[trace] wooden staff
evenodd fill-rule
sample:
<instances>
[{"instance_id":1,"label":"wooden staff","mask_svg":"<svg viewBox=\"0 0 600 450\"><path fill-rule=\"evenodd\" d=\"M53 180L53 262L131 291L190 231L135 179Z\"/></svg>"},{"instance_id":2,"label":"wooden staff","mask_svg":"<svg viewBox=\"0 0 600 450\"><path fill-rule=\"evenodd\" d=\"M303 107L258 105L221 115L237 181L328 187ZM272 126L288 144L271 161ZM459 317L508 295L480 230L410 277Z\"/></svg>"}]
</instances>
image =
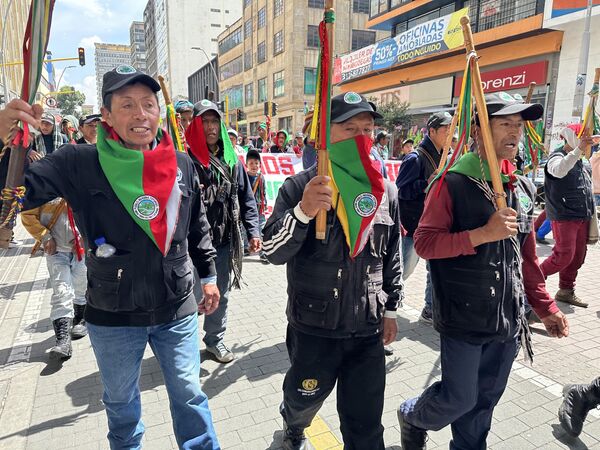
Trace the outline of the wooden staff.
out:
<instances>
[{"instance_id":1,"label":"wooden staff","mask_svg":"<svg viewBox=\"0 0 600 450\"><path fill-rule=\"evenodd\" d=\"M445 143L443 147L443 151L441 157L440 162L437 169L438 172L442 170L446 164L448 156L455 130L457 126L459 118L458 115L458 104L456 110L455 110L453 118L449 128L449 132ZM459 151L459 149L454 149L454 151Z\"/></svg>"},{"instance_id":2,"label":"wooden staff","mask_svg":"<svg viewBox=\"0 0 600 450\"><path fill-rule=\"evenodd\" d=\"M328 152L326 148L321 148L320 139L317 139L316 148L318 157L317 174L319 176L327 176L328 174L329 163ZM325 210L319 210L316 217L316 239L323 240L326 238L326 230L327 214ZM329 47L329 54L330 60L328 78L330 81L332 78L333 61L334 27L334 23L326 23L326 28ZM325 7L325 13L334 13L333 0L326 0ZM324 120L330 120L327 116L327 111L320 109L319 112L319 121ZM328 108L330 110L330 104Z\"/></svg>"},{"instance_id":3,"label":"wooden staff","mask_svg":"<svg viewBox=\"0 0 600 450\"><path fill-rule=\"evenodd\" d=\"M492 184L496 199L496 205L498 209L507 208L506 198L500 173L499 166L490 128L488 113L481 81L481 76L478 61L478 57L475 50L469 18L465 16L460 19L464 37L465 47L467 54L474 53L475 57L469 59L472 66L472 87L478 113L480 128L491 178Z\"/></svg>"},{"instance_id":4,"label":"wooden staff","mask_svg":"<svg viewBox=\"0 0 600 450\"><path fill-rule=\"evenodd\" d=\"M165 100L165 104L168 105L172 104L172 100L171 99L163 76L162 75L158 75L158 80L161 87L162 94Z\"/></svg>"},{"instance_id":5,"label":"wooden staff","mask_svg":"<svg viewBox=\"0 0 600 450\"><path fill-rule=\"evenodd\" d=\"M586 129L582 131L582 136L592 136L594 129L594 117L590 116L588 122ZM583 154L585 158L589 160L591 156L591 144L584 146L583 150ZM595 69L594 85L600 83L600 67ZM590 103L589 108L596 103L596 100L592 94L590 97Z\"/></svg>"},{"instance_id":6,"label":"wooden staff","mask_svg":"<svg viewBox=\"0 0 600 450\"><path fill-rule=\"evenodd\" d=\"M8 189L14 189L19 186L23 186L24 182L24 166L27 149L20 145L11 146L11 150L5 187ZM9 248L9 244L12 238L14 217L4 227L0 227L0 248ZM4 200L2 203L2 208L0 212L0 226L4 224L10 213L12 206L12 200Z\"/></svg>"}]
</instances>

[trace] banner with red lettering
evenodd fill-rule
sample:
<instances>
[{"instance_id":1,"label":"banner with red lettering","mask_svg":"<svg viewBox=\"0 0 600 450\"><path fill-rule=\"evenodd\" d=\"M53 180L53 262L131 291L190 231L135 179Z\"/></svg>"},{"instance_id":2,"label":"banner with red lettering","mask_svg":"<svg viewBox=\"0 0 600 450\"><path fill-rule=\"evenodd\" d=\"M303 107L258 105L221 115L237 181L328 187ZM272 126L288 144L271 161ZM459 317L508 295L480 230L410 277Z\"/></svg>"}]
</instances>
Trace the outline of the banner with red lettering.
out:
<instances>
[{"instance_id":1,"label":"banner with red lettering","mask_svg":"<svg viewBox=\"0 0 600 450\"><path fill-rule=\"evenodd\" d=\"M303 171L302 158L292 154L275 154L261 153L261 172L264 176L265 180L265 188L267 203L266 217L270 217L279 189L287 178ZM385 163L388 179L393 182L396 180L401 162L398 160L386 160ZM245 155L238 156L242 162L245 162Z\"/></svg>"}]
</instances>

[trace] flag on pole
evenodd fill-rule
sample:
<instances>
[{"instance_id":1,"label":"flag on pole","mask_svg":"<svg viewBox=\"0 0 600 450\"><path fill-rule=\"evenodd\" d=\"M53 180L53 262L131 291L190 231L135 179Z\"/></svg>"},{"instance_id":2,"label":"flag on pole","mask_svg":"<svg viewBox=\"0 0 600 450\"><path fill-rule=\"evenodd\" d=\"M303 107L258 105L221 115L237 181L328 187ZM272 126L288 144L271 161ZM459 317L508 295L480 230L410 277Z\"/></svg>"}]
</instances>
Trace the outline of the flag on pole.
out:
<instances>
[{"instance_id":1,"label":"flag on pole","mask_svg":"<svg viewBox=\"0 0 600 450\"><path fill-rule=\"evenodd\" d=\"M600 88L599 83L595 82L592 87L592 90L588 94L590 97L590 101L586 110L584 117L583 123L580 131L577 137L581 138L583 134L587 131L589 136L600 134L600 119L597 114L596 109L596 105L598 97L600 92Z\"/></svg>"},{"instance_id":2,"label":"flag on pole","mask_svg":"<svg viewBox=\"0 0 600 450\"><path fill-rule=\"evenodd\" d=\"M173 104L166 104L166 121L167 131L171 137L171 141L172 140L177 151L185 152L185 148L179 131L180 125Z\"/></svg>"},{"instance_id":3,"label":"flag on pole","mask_svg":"<svg viewBox=\"0 0 600 450\"><path fill-rule=\"evenodd\" d=\"M532 167L537 166L540 160L544 147L542 140L543 130L543 122L541 121L534 122L526 120L524 128L524 153L525 167Z\"/></svg>"}]
</instances>

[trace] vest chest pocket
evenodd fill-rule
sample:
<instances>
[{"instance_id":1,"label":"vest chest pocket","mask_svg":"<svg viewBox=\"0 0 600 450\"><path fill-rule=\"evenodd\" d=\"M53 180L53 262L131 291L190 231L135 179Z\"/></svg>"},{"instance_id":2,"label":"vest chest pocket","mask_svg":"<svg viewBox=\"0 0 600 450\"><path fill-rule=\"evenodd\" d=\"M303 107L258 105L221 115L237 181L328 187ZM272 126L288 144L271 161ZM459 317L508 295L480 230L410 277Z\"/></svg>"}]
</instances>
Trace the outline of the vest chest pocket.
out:
<instances>
[{"instance_id":1,"label":"vest chest pocket","mask_svg":"<svg viewBox=\"0 0 600 450\"><path fill-rule=\"evenodd\" d=\"M383 284L383 264L377 264L371 271L371 266L367 266L366 275L367 294L366 299L367 303L366 308L366 319L368 323L379 323L383 316L385 308L385 303L387 299L386 293L382 290Z\"/></svg>"}]
</instances>

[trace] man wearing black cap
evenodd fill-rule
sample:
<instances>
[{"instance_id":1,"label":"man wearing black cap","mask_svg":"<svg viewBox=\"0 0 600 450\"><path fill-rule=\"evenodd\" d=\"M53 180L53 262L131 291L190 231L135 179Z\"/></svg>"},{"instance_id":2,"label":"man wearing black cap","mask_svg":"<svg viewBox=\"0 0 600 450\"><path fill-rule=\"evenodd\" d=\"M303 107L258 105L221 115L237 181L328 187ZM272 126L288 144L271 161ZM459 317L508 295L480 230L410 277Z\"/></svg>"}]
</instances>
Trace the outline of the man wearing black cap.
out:
<instances>
[{"instance_id":1,"label":"man wearing black cap","mask_svg":"<svg viewBox=\"0 0 600 450\"><path fill-rule=\"evenodd\" d=\"M202 185L208 220L211 225L212 242L217 252L216 262L217 282L221 295L220 305L213 315L205 317L204 324L205 335L203 339L207 349L219 362L226 363L233 361L234 355L224 342L224 337L227 325L227 309L230 286L240 287L243 252L241 223L247 232L250 254L259 251L261 244L257 207L249 180L243 163L239 160L225 126L221 119L221 113L213 102L205 99L194 105L194 118L186 131L186 140L190 148L191 155ZM233 281L230 280L233 271Z\"/></svg>"},{"instance_id":2,"label":"man wearing black cap","mask_svg":"<svg viewBox=\"0 0 600 450\"><path fill-rule=\"evenodd\" d=\"M97 137L97 126L100 121L102 116L99 114L90 114L79 119L79 129L82 135L83 136L76 141L77 144L95 144Z\"/></svg>"},{"instance_id":3,"label":"man wearing black cap","mask_svg":"<svg viewBox=\"0 0 600 450\"><path fill-rule=\"evenodd\" d=\"M211 313L218 305L214 260L215 254L210 242L209 227L201 200L200 185L191 160L185 153L176 152L168 133L159 129L160 110L157 97L160 87L154 79L130 66L120 66L104 74L102 92L102 122L96 144L67 145L33 165L25 175L26 198L24 207L29 210L57 197L65 198L71 207L85 244L88 281L85 319L104 388L103 400L108 418L108 438L111 448L140 448L144 429L141 417L139 378L144 351L149 343L160 364L169 396L175 435L179 448L219 449L207 400L199 384L200 367L197 311ZM194 265L203 281L204 301L198 307L192 295ZM14 107L37 117L36 111L27 105L14 103Z\"/></svg>"},{"instance_id":4,"label":"man wearing black cap","mask_svg":"<svg viewBox=\"0 0 600 450\"><path fill-rule=\"evenodd\" d=\"M416 252L429 261L433 288L433 311L434 327L440 334L441 381L435 382L419 396L403 403L398 410L403 450L424 450L428 430L439 430L450 424L452 428L451 450L485 449L487 436L491 426L493 411L505 388L513 361L518 351L518 339L524 344L524 350L531 357L531 344L524 312L524 295L535 310L551 336L568 336L568 323L546 291L544 278L537 263L533 225L535 189L528 179L510 173L502 176L508 207L496 211L481 131L476 120L474 137L479 153L471 152L461 157L429 191L422 216L414 236ZM538 104L525 104L503 92L486 96L492 138L499 165L514 158L522 136L524 120L536 120L543 115L543 107Z\"/></svg>"},{"instance_id":5,"label":"man wearing black cap","mask_svg":"<svg viewBox=\"0 0 600 450\"><path fill-rule=\"evenodd\" d=\"M400 228L398 204L394 184L384 180L375 163L370 158L375 118L380 117L371 103L353 91L333 97L331 104L331 151L335 146L361 142L360 159L370 165L367 170L378 180L383 191L379 205L368 191L359 194L353 202L358 213L372 219L364 247L352 258L338 214L338 203L344 192L339 190L329 177L317 176L316 166L286 180L279 192L273 212L264 229L264 249L267 257L273 264L287 264L288 294L287 317L289 322L286 341L291 364L284 381L281 413L284 419L284 450L309 449L304 432L337 382L337 402L345 448L360 450L384 450L382 417L385 380L385 364L384 347L395 339L397 328L395 315L402 296L401 263L399 251ZM322 241L315 239L315 216L320 209L327 210L327 237ZM353 159L341 168L351 175L357 165ZM366 208L360 209L361 200L366 200Z\"/></svg>"},{"instance_id":6,"label":"man wearing black cap","mask_svg":"<svg viewBox=\"0 0 600 450\"><path fill-rule=\"evenodd\" d=\"M407 234L402 239L402 252L404 267L403 277L405 281L413 272L419 259L415 252L413 236L422 214L425 200L425 190L436 172L441 158L441 153L447 138L452 117L448 112L439 112L431 115L427 123L427 135L415 150L405 156L400 167L396 183L401 213L401 222ZM422 323L432 324L431 277L428 269L427 274L425 292L425 304L419 319Z\"/></svg>"},{"instance_id":7,"label":"man wearing black cap","mask_svg":"<svg viewBox=\"0 0 600 450\"><path fill-rule=\"evenodd\" d=\"M404 160L405 156L409 154L413 151L414 147L414 140L409 138L408 138L403 141L401 150L400 159Z\"/></svg>"}]
</instances>

